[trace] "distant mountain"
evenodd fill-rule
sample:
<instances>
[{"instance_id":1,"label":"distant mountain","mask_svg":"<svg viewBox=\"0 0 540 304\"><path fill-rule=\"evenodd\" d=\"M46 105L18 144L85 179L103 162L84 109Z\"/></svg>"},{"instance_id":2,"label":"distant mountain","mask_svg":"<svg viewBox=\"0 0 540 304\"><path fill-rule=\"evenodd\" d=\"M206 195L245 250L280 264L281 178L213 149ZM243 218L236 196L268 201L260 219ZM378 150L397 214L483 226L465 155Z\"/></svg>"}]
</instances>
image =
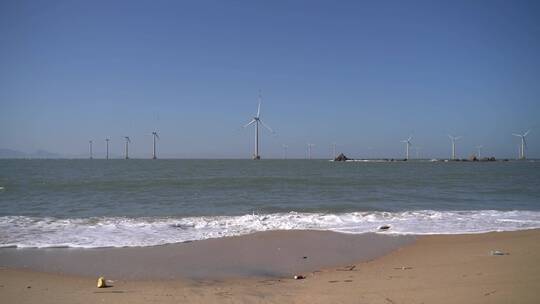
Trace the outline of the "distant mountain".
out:
<instances>
[{"instance_id":1,"label":"distant mountain","mask_svg":"<svg viewBox=\"0 0 540 304\"><path fill-rule=\"evenodd\" d=\"M52 158L62 158L62 155L44 150L38 150L33 153L26 153L21 151L9 149L0 149L0 158L35 158L39 159Z\"/></svg>"},{"instance_id":2,"label":"distant mountain","mask_svg":"<svg viewBox=\"0 0 540 304\"><path fill-rule=\"evenodd\" d=\"M26 158L27 156L27 154L23 152L15 150L9 149L0 149L0 158Z\"/></svg>"},{"instance_id":3,"label":"distant mountain","mask_svg":"<svg viewBox=\"0 0 540 304\"><path fill-rule=\"evenodd\" d=\"M45 150L38 150L32 154L29 154L29 157L32 158L62 158L63 156L57 153L50 152Z\"/></svg>"}]
</instances>

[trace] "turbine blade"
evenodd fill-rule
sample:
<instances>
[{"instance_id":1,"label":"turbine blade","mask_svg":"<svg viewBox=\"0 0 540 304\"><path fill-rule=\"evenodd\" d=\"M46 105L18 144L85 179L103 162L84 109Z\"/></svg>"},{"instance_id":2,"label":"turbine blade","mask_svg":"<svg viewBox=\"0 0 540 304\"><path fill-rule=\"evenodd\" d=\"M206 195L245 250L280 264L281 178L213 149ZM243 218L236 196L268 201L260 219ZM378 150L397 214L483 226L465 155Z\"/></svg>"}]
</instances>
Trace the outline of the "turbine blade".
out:
<instances>
[{"instance_id":1,"label":"turbine blade","mask_svg":"<svg viewBox=\"0 0 540 304\"><path fill-rule=\"evenodd\" d=\"M263 122L264 121L259 120L263 126L271 132L271 133L275 133L270 127Z\"/></svg>"},{"instance_id":2,"label":"turbine blade","mask_svg":"<svg viewBox=\"0 0 540 304\"><path fill-rule=\"evenodd\" d=\"M522 135L524 136L524 137L528 135L531 130L530 129Z\"/></svg>"},{"instance_id":3,"label":"turbine blade","mask_svg":"<svg viewBox=\"0 0 540 304\"><path fill-rule=\"evenodd\" d=\"M522 135L514 133L511 134L514 136L521 137Z\"/></svg>"},{"instance_id":4,"label":"turbine blade","mask_svg":"<svg viewBox=\"0 0 540 304\"><path fill-rule=\"evenodd\" d=\"M412 136L410 136L407 140L407 141L411 141L412 140Z\"/></svg>"},{"instance_id":5,"label":"turbine blade","mask_svg":"<svg viewBox=\"0 0 540 304\"><path fill-rule=\"evenodd\" d=\"M253 124L253 122L254 124L256 120L254 119L253 118L250 122L243 126L243 128L245 128Z\"/></svg>"},{"instance_id":6,"label":"turbine blade","mask_svg":"<svg viewBox=\"0 0 540 304\"><path fill-rule=\"evenodd\" d=\"M258 108L256 117L259 118L260 116L260 109L261 105L261 101L259 98Z\"/></svg>"}]
</instances>

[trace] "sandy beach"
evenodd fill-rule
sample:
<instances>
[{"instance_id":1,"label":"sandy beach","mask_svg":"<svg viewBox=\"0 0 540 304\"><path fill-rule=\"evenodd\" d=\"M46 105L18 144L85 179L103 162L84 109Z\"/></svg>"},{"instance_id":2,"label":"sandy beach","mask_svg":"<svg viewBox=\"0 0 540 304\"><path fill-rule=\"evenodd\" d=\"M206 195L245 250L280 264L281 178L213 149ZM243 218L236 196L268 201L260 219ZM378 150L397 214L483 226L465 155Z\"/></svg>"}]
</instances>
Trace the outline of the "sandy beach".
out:
<instances>
[{"instance_id":1,"label":"sandy beach","mask_svg":"<svg viewBox=\"0 0 540 304\"><path fill-rule=\"evenodd\" d=\"M540 230L463 235L438 235L418 237L415 242L373 260L327 268L303 273L307 279L295 281L289 277L258 277L199 280L177 278L172 280L152 279L143 280L115 279L110 288L97 289L95 277L61 274L54 274L28 270L3 267L0 271L0 297L4 303L248 303L449 303L539 303L540 295L537 289L540 284ZM492 255L491 250L498 250L505 255ZM290 232L278 232L285 235Z\"/></svg>"}]
</instances>

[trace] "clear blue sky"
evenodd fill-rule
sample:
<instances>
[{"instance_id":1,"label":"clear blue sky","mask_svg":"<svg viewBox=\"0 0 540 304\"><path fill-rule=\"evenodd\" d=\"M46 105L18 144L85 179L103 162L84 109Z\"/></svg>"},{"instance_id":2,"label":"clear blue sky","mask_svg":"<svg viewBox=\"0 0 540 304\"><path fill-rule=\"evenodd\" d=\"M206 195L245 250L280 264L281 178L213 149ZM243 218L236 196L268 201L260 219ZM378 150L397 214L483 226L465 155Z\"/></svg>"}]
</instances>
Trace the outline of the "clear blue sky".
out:
<instances>
[{"instance_id":1,"label":"clear blue sky","mask_svg":"<svg viewBox=\"0 0 540 304\"><path fill-rule=\"evenodd\" d=\"M105 150L104 137L111 137L111 154L122 155L122 136L131 135L133 156L146 157L151 154L151 131L157 129L162 137L158 147L160 155L172 157L250 157L253 149L253 129L240 129L256 112L258 89L263 92L262 119L277 131L275 136L262 133L262 157L282 157L282 144L289 145L289 157L305 157L307 142L315 144L314 157L329 157L332 142L338 143L338 150L354 157L403 157L405 147L399 141L411 135L424 157L448 157L450 153L449 133L464 136L458 145L458 154L464 157L475 151L475 145L484 145L484 153L508 158L517 155L518 139L510 134L530 129L528 157L540 157L540 1L140 1L5 1L0 1L0 147L29 152L40 149L72 156L86 154L89 138L95 141L94 149L98 156Z\"/></svg>"}]
</instances>

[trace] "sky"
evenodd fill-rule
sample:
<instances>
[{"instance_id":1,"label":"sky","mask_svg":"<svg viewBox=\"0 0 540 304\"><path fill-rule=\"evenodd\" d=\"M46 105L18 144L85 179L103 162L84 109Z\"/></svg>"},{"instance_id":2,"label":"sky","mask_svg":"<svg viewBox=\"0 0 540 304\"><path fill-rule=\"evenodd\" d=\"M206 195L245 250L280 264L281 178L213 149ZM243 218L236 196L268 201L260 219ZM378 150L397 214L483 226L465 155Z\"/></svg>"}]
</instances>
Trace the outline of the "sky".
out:
<instances>
[{"instance_id":1,"label":"sky","mask_svg":"<svg viewBox=\"0 0 540 304\"><path fill-rule=\"evenodd\" d=\"M511 134L532 129L528 137L527 157L540 159L540 1L214 1L42 1L2 0L0 4L0 148L30 152L42 149L69 157L88 157L88 140L94 140L94 157L104 157L105 138L110 138L110 154L119 158L123 152L123 136L131 136L130 152L133 157L150 157L152 152L152 130L159 133L158 156L178 158L249 158L253 154L254 128L241 128L256 114L258 91L262 92L261 119L275 130L275 134L261 131L261 158L282 158L284 144L289 158L305 158L307 143L313 143L313 158L329 158L332 153L332 142L349 157L404 157L405 147L401 140L413 135L411 155L425 157L450 157L451 149L448 134L464 137L457 142L458 157L469 157L482 144L482 154L500 158L517 156L519 139Z\"/></svg>"}]
</instances>

